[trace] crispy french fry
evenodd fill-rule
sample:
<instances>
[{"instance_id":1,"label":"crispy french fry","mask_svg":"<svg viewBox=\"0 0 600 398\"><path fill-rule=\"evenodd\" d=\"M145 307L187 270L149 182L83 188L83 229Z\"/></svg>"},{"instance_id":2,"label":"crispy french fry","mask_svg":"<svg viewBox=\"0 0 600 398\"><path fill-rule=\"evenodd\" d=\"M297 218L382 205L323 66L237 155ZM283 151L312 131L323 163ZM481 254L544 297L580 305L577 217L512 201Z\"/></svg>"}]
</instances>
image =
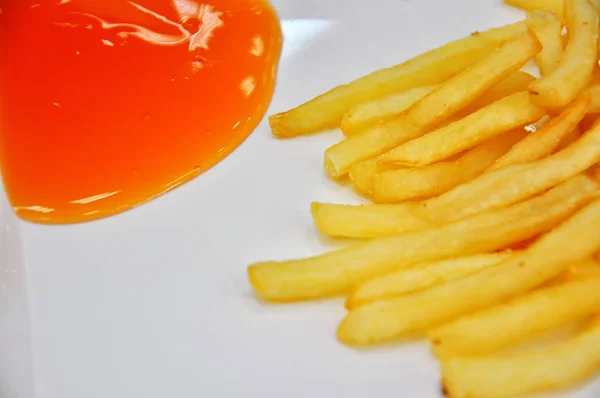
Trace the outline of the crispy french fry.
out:
<instances>
[{"instance_id":1,"label":"crispy french fry","mask_svg":"<svg viewBox=\"0 0 600 398\"><path fill-rule=\"evenodd\" d=\"M592 78L597 59L598 13L593 3L589 0L564 0L566 24L569 32L569 39L562 58L557 68L551 73L531 83L528 90L532 95L532 101L541 106L551 109L558 109L567 105L586 87Z\"/></svg>"},{"instance_id":2,"label":"crispy french fry","mask_svg":"<svg viewBox=\"0 0 600 398\"><path fill-rule=\"evenodd\" d=\"M544 283L539 287L551 287L580 280L600 277L600 265L593 256L584 261L571 265L564 273Z\"/></svg>"},{"instance_id":3,"label":"crispy french fry","mask_svg":"<svg viewBox=\"0 0 600 398\"><path fill-rule=\"evenodd\" d=\"M590 176L595 180L600 182L600 163L598 163L590 168L589 173Z\"/></svg>"},{"instance_id":4,"label":"crispy french fry","mask_svg":"<svg viewBox=\"0 0 600 398\"><path fill-rule=\"evenodd\" d=\"M432 330L429 334L434 353L440 358L448 358L458 356L480 356L525 342L542 333L572 321L583 319L598 312L600 308L600 276L558 285L538 290L510 301L461 318L439 328Z\"/></svg>"},{"instance_id":5,"label":"crispy french fry","mask_svg":"<svg viewBox=\"0 0 600 398\"><path fill-rule=\"evenodd\" d=\"M561 225L543 237L522 253L509 259L502 263L473 275L410 295L372 302L356 308L347 315L338 329L338 338L344 343L361 345L370 344L398 338L407 334L427 330L467 314L483 309L524 293L563 272L573 263L590 256L600 249L600 236L597 232L597 228L600 223L600 200L597 200L578 212Z\"/></svg>"},{"instance_id":6,"label":"crispy french fry","mask_svg":"<svg viewBox=\"0 0 600 398\"><path fill-rule=\"evenodd\" d=\"M542 51L535 57L542 76L546 76L555 70L559 64L564 51L562 32L563 27L562 23L553 12L535 10L527 13L526 23L529 29L533 31L542 45Z\"/></svg>"},{"instance_id":7,"label":"crispy french fry","mask_svg":"<svg viewBox=\"0 0 600 398\"><path fill-rule=\"evenodd\" d=\"M540 44L532 33L526 32L457 75L447 80L404 112L388 121L378 124L327 149L325 153L325 167L331 177L339 177L347 173L348 169L355 163L375 157L425 133L428 129L438 125L464 108L492 86L516 71L541 50Z\"/></svg>"},{"instance_id":8,"label":"crispy french fry","mask_svg":"<svg viewBox=\"0 0 600 398\"><path fill-rule=\"evenodd\" d=\"M360 104L347 112L342 119L340 127L345 136L349 137L363 131L369 127L380 122L388 120L392 117L406 110L416 102L435 89L437 85L433 86L417 87L399 93L395 93L368 101Z\"/></svg>"},{"instance_id":9,"label":"crispy french fry","mask_svg":"<svg viewBox=\"0 0 600 398\"><path fill-rule=\"evenodd\" d=\"M313 202L311 206L311 211L317 229L324 235L332 237L359 238L370 238L381 237L419 231L435 227L434 224L416 215L416 203L405 203L397 205L380 204L374 205L347 205Z\"/></svg>"},{"instance_id":10,"label":"crispy french fry","mask_svg":"<svg viewBox=\"0 0 600 398\"><path fill-rule=\"evenodd\" d=\"M546 113L544 109L532 103L529 96L525 91L511 95L493 103L453 123L405 143L378 158L380 163L387 163L417 167L434 163L474 147L498 135L516 128L524 126L541 119Z\"/></svg>"},{"instance_id":11,"label":"crispy french fry","mask_svg":"<svg viewBox=\"0 0 600 398\"><path fill-rule=\"evenodd\" d=\"M568 133L563 137L559 143L559 144L553 153L559 152L560 151L564 149L576 141L582 136L582 122L580 122L580 124L576 126Z\"/></svg>"},{"instance_id":12,"label":"crispy french fry","mask_svg":"<svg viewBox=\"0 0 600 398\"><path fill-rule=\"evenodd\" d=\"M436 86L428 86L408 90L404 92L391 94L391 95L375 99L359 105L348 112L344 117L341 123L341 128L345 136L349 137L363 131L367 128L377 123L385 121L406 110L417 101L438 87ZM457 114L457 118L463 117L477 110L509 95L526 90L529 84L536 79L529 74L522 71L517 71L490 88L463 110Z\"/></svg>"},{"instance_id":13,"label":"crispy french fry","mask_svg":"<svg viewBox=\"0 0 600 398\"><path fill-rule=\"evenodd\" d=\"M600 368L600 318L595 318L590 325L573 338L544 350L531 352L518 355L501 355L479 358L453 358L442 363L442 375L445 387L451 397L511 398L527 394L570 386L589 377Z\"/></svg>"},{"instance_id":14,"label":"crispy french fry","mask_svg":"<svg viewBox=\"0 0 600 398\"><path fill-rule=\"evenodd\" d=\"M269 121L274 137L287 138L339 127L342 117L348 110L361 103L382 96L416 87L438 84L455 75L492 52L498 47L526 30L524 22L493 29L457 40L413 58L401 64L380 70L358 79L348 84L339 86L291 110L270 116Z\"/></svg>"},{"instance_id":15,"label":"crispy french fry","mask_svg":"<svg viewBox=\"0 0 600 398\"><path fill-rule=\"evenodd\" d=\"M510 149L516 143L527 135L526 131L522 129L499 136L472 149L455 161L445 161L415 168L406 168L388 171L381 171L372 178L372 190L374 201L381 203L389 203L398 202L410 199L427 198L441 194L481 174ZM386 167L379 163L377 167Z\"/></svg>"},{"instance_id":16,"label":"crispy french fry","mask_svg":"<svg viewBox=\"0 0 600 398\"><path fill-rule=\"evenodd\" d=\"M515 7L520 8L526 10L541 10L549 12L554 13L557 17L562 18L563 14L563 0L504 0L505 3Z\"/></svg>"},{"instance_id":17,"label":"crispy french fry","mask_svg":"<svg viewBox=\"0 0 600 398\"><path fill-rule=\"evenodd\" d=\"M393 165L387 165L379 164L376 159L372 159L354 164L350 169L348 173L349 177L357 191L363 194L370 196L372 195L373 177L378 173L391 170L396 170L400 168Z\"/></svg>"},{"instance_id":18,"label":"crispy french fry","mask_svg":"<svg viewBox=\"0 0 600 398\"><path fill-rule=\"evenodd\" d=\"M596 84L587 88L585 91L586 92L590 94L592 99L591 101L591 105L589 111L589 113L591 113L595 114L600 113L600 84Z\"/></svg>"},{"instance_id":19,"label":"crispy french fry","mask_svg":"<svg viewBox=\"0 0 600 398\"><path fill-rule=\"evenodd\" d=\"M538 160L548 155L552 154L561 142L577 125L582 120L589 108L592 98L588 95L584 95L576 100L557 117L553 119L539 131L531 134L523 140L515 145L511 150L499 159L489 170L493 170L516 164L521 164Z\"/></svg>"},{"instance_id":20,"label":"crispy french fry","mask_svg":"<svg viewBox=\"0 0 600 398\"><path fill-rule=\"evenodd\" d=\"M589 168L600 160L600 122L577 141L561 151L541 160L532 163L510 166L484 174L441 195L419 203L403 203L392 205L365 205L361 206L319 205L324 210L317 213L313 212L313 216L322 233L331 236L360 237L377 237L414 231L438 224L457 220L480 212L514 203L534 195Z\"/></svg>"},{"instance_id":21,"label":"crispy french fry","mask_svg":"<svg viewBox=\"0 0 600 398\"><path fill-rule=\"evenodd\" d=\"M408 269L394 272L368 280L356 287L346 301L346 309L351 310L359 306L373 301L416 292L432 286L441 284L456 280L502 262L512 256L513 252L496 252L498 253L481 254L439 261L433 263L419 264Z\"/></svg>"},{"instance_id":22,"label":"crispy french fry","mask_svg":"<svg viewBox=\"0 0 600 398\"><path fill-rule=\"evenodd\" d=\"M516 202L548 189L556 184L584 171L600 160L600 123L596 123L585 135L565 149L541 160L531 163L511 166L485 173L468 183L459 186L435 198L427 200L421 208L424 217L428 217L433 221L440 222L454 220L486 210Z\"/></svg>"},{"instance_id":23,"label":"crispy french fry","mask_svg":"<svg viewBox=\"0 0 600 398\"><path fill-rule=\"evenodd\" d=\"M597 193L598 184L587 177L579 176L551 190L544 195L500 210L487 213L441 227L418 232L376 239L334 252L306 259L280 262L265 262L252 265L247 269L250 282L260 297L273 301L290 301L323 297L344 293L360 282L377 275L424 262L496 250L537 235L551 228L563 220ZM578 238L577 242L586 241Z\"/></svg>"}]
</instances>

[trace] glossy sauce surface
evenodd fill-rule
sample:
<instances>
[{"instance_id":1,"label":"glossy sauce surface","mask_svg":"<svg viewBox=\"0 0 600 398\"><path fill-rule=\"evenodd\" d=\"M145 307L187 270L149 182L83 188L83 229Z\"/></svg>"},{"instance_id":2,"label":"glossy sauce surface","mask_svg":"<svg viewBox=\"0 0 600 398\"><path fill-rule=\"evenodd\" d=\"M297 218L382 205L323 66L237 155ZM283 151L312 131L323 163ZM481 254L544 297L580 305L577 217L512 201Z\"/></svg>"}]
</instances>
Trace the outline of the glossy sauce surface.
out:
<instances>
[{"instance_id":1,"label":"glossy sauce surface","mask_svg":"<svg viewBox=\"0 0 600 398\"><path fill-rule=\"evenodd\" d=\"M0 43L2 50L0 69L0 160L5 188L15 210L21 218L40 223L65 223L86 221L119 213L151 199L201 174L229 154L249 135L263 117L272 95L281 48L281 32L277 16L268 4L259 0L215 0L207 1L179 0L48 0L35 2L0 0Z\"/></svg>"}]
</instances>

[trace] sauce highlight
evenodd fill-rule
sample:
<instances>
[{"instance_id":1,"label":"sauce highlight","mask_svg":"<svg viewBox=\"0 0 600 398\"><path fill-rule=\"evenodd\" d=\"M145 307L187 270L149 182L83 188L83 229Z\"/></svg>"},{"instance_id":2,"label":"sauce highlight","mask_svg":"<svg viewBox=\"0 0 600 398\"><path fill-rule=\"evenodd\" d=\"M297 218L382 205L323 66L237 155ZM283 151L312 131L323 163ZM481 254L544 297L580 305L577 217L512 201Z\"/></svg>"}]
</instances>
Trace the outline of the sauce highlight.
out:
<instances>
[{"instance_id":1,"label":"sauce highlight","mask_svg":"<svg viewBox=\"0 0 600 398\"><path fill-rule=\"evenodd\" d=\"M276 14L267 2L259 0L61 0L26 1L0 0L0 47L2 51L0 66L0 165L8 197L18 216L37 223L69 223L93 220L122 212L147 201L197 176L227 156L252 132L266 112L273 92L282 43L280 26Z\"/></svg>"}]
</instances>

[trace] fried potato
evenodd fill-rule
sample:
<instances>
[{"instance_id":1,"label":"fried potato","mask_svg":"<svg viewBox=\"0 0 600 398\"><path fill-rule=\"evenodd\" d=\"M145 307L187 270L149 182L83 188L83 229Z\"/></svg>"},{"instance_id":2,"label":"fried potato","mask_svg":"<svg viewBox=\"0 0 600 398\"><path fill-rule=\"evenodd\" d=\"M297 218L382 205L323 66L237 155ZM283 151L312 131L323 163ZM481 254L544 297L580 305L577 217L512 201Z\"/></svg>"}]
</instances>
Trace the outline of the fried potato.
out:
<instances>
[{"instance_id":1,"label":"fried potato","mask_svg":"<svg viewBox=\"0 0 600 398\"><path fill-rule=\"evenodd\" d=\"M591 324L576 336L544 350L510 356L502 355L480 358L453 358L442 363L442 375L445 388L452 397L512 398L526 394L538 392L570 386L587 378L600 369L600 318L595 318Z\"/></svg>"},{"instance_id":2,"label":"fried potato","mask_svg":"<svg viewBox=\"0 0 600 398\"><path fill-rule=\"evenodd\" d=\"M515 7L520 8L526 10L541 10L549 12L554 13L557 17L562 18L563 14L563 0L504 0L505 3Z\"/></svg>"},{"instance_id":3,"label":"fried potato","mask_svg":"<svg viewBox=\"0 0 600 398\"><path fill-rule=\"evenodd\" d=\"M371 196L373 191L373 177L377 174L381 172L400 169L399 167L392 165L387 165L379 164L376 159L371 159L354 164L349 170L348 175L354 186L357 191L368 196Z\"/></svg>"},{"instance_id":4,"label":"fried potato","mask_svg":"<svg viewBox=\"0 0 600 398\"><path fill-rule=\"evenodd\" d=\"M287 138L339 127L343 116L347 111L363 102L396 92L404 91L412 88L438 84L455 75L491 53L498 47L526 30L524 22L514 24L492 29L454 41L415 57L398 65L380 70L358 79L348 84L339 86L291 110L270 116L269 121L274 137Z\"/></svg>"},{"instance_id":5,"label":"fried potato","mask_svg":"<svg viewBox=\"0 0 600 398\"><path fill-rule=\"evenodd\" d=\"M507 302L459 319L430 332L429 337L432 343L434 353L440 358L448 358L456 356L479 356L517 345L552 329L572 321L583 319L598 312L600 308L600 277L593 277L541 289Z\"/></svg>"},{"instance_id":6,"label":"fried potato","mask_svg":"<svg viewBox=\"0 0 600 398\"><path fill-rule=\"evenodd\" d=\"M541 50L540 44L532 33L526 32L498 49L459 74L447 80L404 112L388 121L376 125L325 150L325 167L331 177L339 177L347 173L348 169L355 163L375 157L425 133L427 129L435 127L464 108L492 86L516 71Z\"/></svg>"},{"instance_id":7,"label":"fried potato","mask_svg":"<svg viewBox=\"0 0 600 398\"><path fill-rule=\"evenodd\" d=\"M489 170L493 170L516 164L521 164L538 160L548 155L552 154L562 141L578 124L583 118L588 111L591 103L591 97L588 95L584 95L576 100L557 117L552 120L538 131L529 135L525 139L518 143L507 153L499 159Z\"/></svg>"},{"instance_id":8,"label":"fried potato","mask_svg":"<svg viewBox=\"0 0 600 398\"><path fill-rule=\"evenodd\" d=\"M415 167L422 166L437 162L476 146L498 135L516 128L525 126L542 118L546 113L544 109L532 103L527 92L520 92L509 96L495 102L453 123L405 143L378 158L379 163L388 163Z\"/></svg>"},{"instance_id":9,"label":"fried potato","mask_svg":"<svg viewBox=\"0 0 600 398\"><path fill-rule=\"evenodd\" d=\"M367 128L375 124L389 119L406 110L417 101L438 87L436 86L430 86L411 89L406 91L375 99L359 105L348 112L341 121L341 129L345 136L349 137L363 131ZM490 88L463 110L457 114L458 118L463 117L479 109L507 96L521 91L525 91L531 82L535 80L533 76L522 71L517 71Z\"/></svg>"},{"instance_id":10,"label":"fried potato","mask_svg":"<svg viewBox=\"0 0 600 398\"><path fill-rule=\"evenodd\" d=\"M580 280L600 277L600 264L593 256L583 261L572 265L564 272L558 276L540 285L540 288L552 287Z\"/></svg>"},{"instance_id":11,"label":"fried potato","mask_svg":"<svg viewBox=\"0 0 600 398\"><path fill-rule=\"evenodd\" d=\"M589 168L600 161L600 123L596 125L577 141L561 151L541 160L531 163L510 166L484 174L441 195L421 202L404 203L382 207L378 205L350 206L328 205L322 208L326 210L312 213L321 232L330 236L361 237L373 237L390 235L419 229L446 222L455 221L468 216L523 200L547 189Z\"/></svg>"},{"instance_id":12,"label":"fried potato","mask_svg":"<svg viewBox=\"0 0 600 398\"><path fill-rule=\"evenodd\" d=\"M414 232L432 228L436 225L415 215L415 204L409 203L398 205L347 205L313 202L311 206L311 212L317 229L324 235L332 237L355 238L371 238L388 236L408 232Z\"/></svg>"},{"instance_id":13,"label":"fried potato","mask_svg":"<svg viewBox=\"0 0 600 398\"><path fill-rule=\"evenodd\" d=\"M600 84L596 84L589 87L585 90L585 92L590 94L591 96L591 105L589 111L589 113L593 113L595 114L600 113Z\"/></svg>"},{"instance_id":14,"label":"fried potato","mask_svg":"<svg viewBox=\"0 0 600 398\"><path fill-rule=\"evenodd\" d=\"M419 264L409 269L394 272L365 281L357 286L346 300L346 307L349 311L363 304L382 299L412 293L433 286L456 280L479 271L485 268L498 264L512 256L512 252L496 252L498 253L481 254L457 258L431 263Z\"/></svg>"},{"instance_id":15,"label":"fried potato","mask_svg":"<svg viewBox=\"0 0 600 398\"><path fill-rule=\"evenodd\" d=\"M398 202L410 199L427 198L441 194L455 187L480 175L509 150L516 143L528 135L522 128L495 138L472 149L454 161L445 161L414 168L402 168L395 170L385 171L381 170L372 179L371 187L374 201L381 203L389 203ZM379 164L375 167L382 168L386 166Z\"/></svg>"},{"instance_id":16,"label":"fried potato","mask_svg":"<svg viewBox=\"0 0 600 398\"><path fill-rule=\"evenodd\" d=\"M349 137L363 131L373 125L386 120L406 110L416 102L435 89L437 85L432 86L417 87L399 93L395 93L368 101L360 104L347 112L342 119L340 127L345 136Z\"/></svg>"},{"instance_id":17,"label":"fried potato","mask_svg":"<svg viewBox=\"0 0 600 398\"><path fill-rule=\"evenodd\" d=\"M424 331L462 316L485 308L524 293L563 272L573 263L590 256L600 249L600 236L597 232L597 228L600 223L600 200L596 200L578 212L565 222L544 236L522 253L509 259L502 263L473 275L406 296L377 301L363 305L348 313L338 329L338 337L343 343L361 345L370 344L398 338L409 333ZM541 213L546 210L540 207Z\"/></svg>"},{"instance_id":18,"label":"fried potato","mask_svg":"<svg viewBox=\"0 0 600 398\"><path fill-rule=\"evenodd\" d=\"M565 135L561 140L559 144L553 153L559 152L567 147L579 139L582 135L582 128L583 120L579 125L575 126L575 128ZM584 119L585 121L585 116Z\"/></svg>"},{"instance_id":19,"label":"fried potato","mask_svg":"<svg viewBox=\"0 0 600 398\"><path fill-rule=\"evenodd\" d=\"M558 224L597 193L598 184L587 177L579 176L551 190L544 195L503 209L424 231L376 239L340 250L306 259L280 262L264 262L252 265L248 269L249 281L259 296L270 301L290 301L323 297L347 292L358 283L377 275L390 272L419 263L496 250L537 235ZM585 242L579 237L577 242Z\"/></svg>"},{"instance_id":20,"label":"fried potato","mask_svg":"<svg viewBox=\"0 0 600 398\"><path fill-rule=\"evenodd\" d=\"M550 188L556 184L584 171L600 160L600 123L596 123L590 130L577 141L561 151L535 162L519 165L514 165L486 173L435 198L427 200L421 208L422 213L433 221L440 222L455 220L493 208L517 202Z\"/></svg>"},{"instance_id":21,"label":"fried potato","mask_svg":"<svg viewBox=\"0 0 600 398\"><path fill-rule=\"evenodd\" d=\"M531 11L527 13L526 23L528 28L533 31L542 45L542 51L536 57L536 61L542 76L546 76L554 71L560 63L564 51L562 31L563 27L562 23L554 13L546 11Z\"/></svg>"},{"instance_id":22,"label":"fried potato","mask_svg":"<svg viewBox=\"0 0 600 398\"><path fill-rule=\"evenodd\" d=\"M551 73L531 83L528 90L532 95L532 101L540 106L551 109L557 109L568 105L591 81L597 59L598 13L593 3L589 0L564 0L565 16L569 37L563 56L557 68Z\"/></svg>"}]
</instances>

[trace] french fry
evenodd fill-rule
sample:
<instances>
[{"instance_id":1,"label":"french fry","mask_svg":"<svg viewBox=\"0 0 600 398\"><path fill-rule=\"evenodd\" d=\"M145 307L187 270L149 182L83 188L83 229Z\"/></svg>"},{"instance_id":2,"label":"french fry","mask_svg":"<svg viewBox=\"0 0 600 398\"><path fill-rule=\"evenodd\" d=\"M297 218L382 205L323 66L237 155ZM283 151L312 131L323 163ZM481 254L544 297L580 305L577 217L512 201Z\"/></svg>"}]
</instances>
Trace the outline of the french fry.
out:
<instances>
[{"instance_id":1,"label":"french fry","mask_svg":"<svg viewBox=\"0 0 600 398\"><path fill-rule=\"evenodd\" d=\"M572 265L562 274L540 285L540 288L551 287L585 279L600 277L600 264L593 256L583 261Z\"/></svg>"},{"instance_id":2,"label":"french fry","mask_svg":"<svg viewBox=\"0 0 600 398\"><path fill-rule=\"evenodd\" d=\"M259 296L267 300L280 302L325 297L347 292L358 283L374 276L420 263L496 250L537 235L558 224L597 193L598 184L587 177L579 176L551 190L544 195L503 209L424 231L376 239L326 254L305 259L280 262L265 262L252 265L248 268L249 281ZM585 241L578 237L578 242Z\"/></svg>"},{"instance_id":3,"label":"french fry","mask_svg":"<svg viewBox=\"0 0 600 398\"><path fill-rule=\"evenodd\" d=\"M468 216L523 200L547 189L589 168L600 160L600 123L596 125L577 141L561 151L536 162L506 167L486 173L439 196L421 202L403 203L379 207L383 205L344 206L336 205L319 205L324 211L312 214L322 234L332 236L359 237L376 237L414 231L441 223L455 221Z\"/></svg>"},{"instance_id":4,"label":"french fry","mask_svg":"<svg viewBox=\"0 0 600 398\"><path fill-rule=\"evenodd\" d=\"M505 3L512 6L526 10L541 10L549 12L554 13L557 17L562 18L563 14L563 0L504 0Z\"/></svg>"},{"instance_id":5,"label":"french fry","mask_svg":"<svg viewBox=\"0 0 600 398\"><path fill-rule=\"evenodd\" d=\"M600 318L595 318L590 325L576 336L566 341L546 349L512 356L502 355L480 358L453 358L442 363L442 375L445 387L451 397L511 398L528 394L566 387L585 380L600 368Z\"/></svg>"},{"instance_id":6,"label":"french fry","mask_svg":"<svg viewBox=\"0 0 600 398\"><path fill-rule=\"evenodd\" d=\"M382 204L372 205L349 205L313 202L311 206L311 212L317 229L325 236L344 238L374 238L419 231L435 227L434 224L416 215L416 209L417 203L405 203L397 205Z\"/></svg>"},{"instance_id":7,"label":"french fry","mask_svg":"<svg viewBox=\"0 0 600 398\"><path fill-rule=\"evenodd\" d=\"M557 147L553 153L559 152L567 147L579 139L582 135L582 121L580 124L576 126L568 133L562 138Z\"/></svg>"},{"instance_id":8,"label":"french fry","mask_svg":"<svg viewBox=\"0 0 600 398\"><path fill-rule=\"evenodd\" d=\"M557 117L553 119L539 131L531 134L517 144L507 153L499 159L489 170L493 170L516 164L521 164L538 160L548 155L552 154L562 141L577 125L583 118L587 112L591 103L591 97L588 95L583 95L576 100Z\"/></svg>"},{"instance_id":9,"label":"french fry","mask_svg":"<svg viewBox=\"0 0 600 398\"><path fill-rule=\"evenodd\" d=\"M372 190L374 201L381 203L389 203L398 202L410 199L427 198L441 194L457 186L478 176L491 166L515 144L528 135L523 128L495 138L472 149L455 161L445 161L415 168L404 168L387 171L381 171L372 178ZM386 167L379 163L376 167Z\"/></svg>"},{"instance_id":10,"label":"french fry","mask_svg":"<svg viewBox=\"0 0 600 398\"><path fill-rule=\"evenodd\" d=\"M335 178L344 175L353 164L375 157L425 133L427 129L435 127L464 108L492 86L516 71L541 50L540 44L532 33L528 32L507 43L494 52L457 75L447 80L404 112L388 121L376 125L325 150L325 167L331 177Z\"/></svg>"},{"instance_id":11,"label":"french fry","mask_svg":"<svg viewBox=\"0 0 600 398\"><path fill-rule=\"evenodd\" d=\"M541 160L531 163L510 166L484 174L437 197L427 200L421 208L424 217L429 217L431 221L440 222L455 220L486 210L516 202L548 189L556 184L584 171L600 160L600 123L596 123L585 135L565 149Z\"/></svg>"},{"instance_id":12,"label":"french fry","mask_svg":"<svg viewBox=\"0 0 600 398\"><path fill-rule=\"evenodd\" d=\"M597 313L600 308L600 277L592 277L537 290L510 301L458 319L446 325L430 331L429 336L435 354L440 358L467 356L480 356L519 344L552 329Z\"/></svg>"},{"instance_id":13,"label":"french fry","mask_svg":"<svg viewBox=\"0 0 600 398\"><path fill-rule=\"evenodd\" d=\"M528 90L532 95L532 102L549 109L558 109L567 105L586 87L592 78L597 59L598 13L593 3L589 0L564 0L565 16L569 37L563 56L557 68L551 73L531 83Z\"/></svg>"},{"instance_id":14,"label":"french fry","mask_svg":"<svg viewBox=\"0 0 600 398\"><path fill-rule=\"evenodd\" d=\"M406 110L417 101L438 87L436 86L430 86L411 89L404 92L391 94L391 95L375 99L359 105L348 112L341 121L341 129L345 136L349 137L363 131L374 124L385 121ZM529 84L536 79L529 74L522 71L517 71L490 88L463 110L457 114L458 118L463 117L479 109L507 96L522 91L526 91Z\"/></svg>"},{"instance_id":15,"label":"french fry","mask_svg":"<svg viewBox=\"0 0 600 398\"><path fill-rule=\"evenodd\" d=\"M455 75L491 53L500 46L526 30L524 22L519 22L460 39L418 56L398 65L380 70L358 79L348 84L339 86L291 110L270 116L269 121L274 137L288 138L339 127L342 118L349 109L371 99L417 87L438 84Z\"/></svg>"},{"instance_id":16,"label":"french fry","mask_svg":"<svg viewBox=\"0 0 600 398\"><path fill-rule=\"evenodd\" d=\"M591 113L595 114L600 113L600 84L596 84L587 88L585 91L591 95L591 107L590 105L589 113Z\"/></svg>"},{"instance_id":17,"label":"french fry","mask_svg":"<svg viewBox=\"0 0 600 398\"><path fill-rule=\"evenodd\" d=\"M372 159L354 164L350 169L348 173L349 177L357 191L366 195L371 196L373 191L373 179L375 175L381 172L392 170L396 170L400 168L393 165L387 165L379 164L376 159Z\"/></svg>"},{"instance_id":18,"label":"french fry","mask_svg":"<svg viewBox=\"0 0 600 398\"><path fill-rule=\"evenodd\" d=\"M513 129L527 125L542 118L546 113L544 109L532 103L527 92L520 92L499 100L453 123L405 143L378 158L380 163L387 163L417 167L434 163L474 147L498 135Z\"/></svg>"},{"instance_id":19,"label":"french fry","mask_svg":"<svg viewBox=\"0 0 600 398\"><path fill-rule=\"evenodd\" d=\"M565 271L570 264L586 258L600 249L600 236L597 232L597 228L600 223L600 200L596 200L578 212L561 225L543 237L522 253L509 259L502 263L473 275L410 295L372 302L356 308L345 317L338 330L338 339L347 344L365 345L394 339L410 333L425 331L469 313L475 312L526 292Z\"/></svg>"},{"instance_id":20,"label":"french fry","mask_svg":"<svg viewBox=\"0 0 600 398\"><path fill-rule=\"evenodd\" d=\"M536 57L536 61L540 70L540 75L545 76L553 72L557 67L561 61L564 50L562 32L563 27L561 22L554 13L546 11L541 11L531 11L527 13L526 23L529 29L534 32L536 36L542 45L542 51Z\"/></svg>"},{"instance_id":21,"label":"french fry","mask_svg":"<svg viewBox=\"0 0 600 398\"><path fill-rule=\"evenodd\" d=\"M420 264L405 270L401 270L365 281L357 286L346 300L346 308L350 310L367 303L395 296L404 295L425 289L432 286L441 284L456 280L502 262L512 256L512 252L499 252L495 253L482 254L439 261L432 263Z\"/></svg>"},{"instance_id":22,"label":"french fry","mask_svg":"<svg viewBox=\"0 0 600 398\"><path fill-rule=\"evenodd\" d=\"M360 104L347 112L342 119L340 127L345 136L349 137L363 131L369 127L380 122L388 120L394 116L406 110L416 102L435 89L438 86L426 86L413 88L399 93L395 93L368 101Z\"/></svg>"}]
</instances>

